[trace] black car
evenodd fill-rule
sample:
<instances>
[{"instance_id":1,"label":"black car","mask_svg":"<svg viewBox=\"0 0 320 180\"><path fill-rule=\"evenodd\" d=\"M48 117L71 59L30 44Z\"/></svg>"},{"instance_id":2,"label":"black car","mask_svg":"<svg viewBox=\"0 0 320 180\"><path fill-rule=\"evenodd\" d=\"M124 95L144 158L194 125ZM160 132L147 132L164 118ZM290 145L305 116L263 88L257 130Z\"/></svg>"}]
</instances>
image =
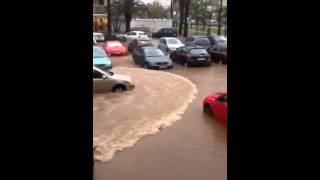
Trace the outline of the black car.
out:
<instances>
[{"instance_id":1,"label":"black car","mask_svg":"<svg viewBox=\"0 0 320 180\"><path fill-rule=\"evenodd\" d=\"M176 50L176 51L171 53L170 56L170 60L171 58L174 62L178 62L186 66L195 65L203 65L210 66L211 64L211 60L210 56L204 47L181 47L177 49Z\"/></svg>"},{"instance_id":2,"label":"black car","mask_svg":"<svg viewBox=\"0 0 320 180\"><path fill-rule=\"evenodd\" d=\"M210 47L210 42L208 38L204 36L195 36L193 37L187 37L185 40L185 46L190 47L194 47L198 46L202 47L206 49Z\"/></svg>"},{"instance_id":3,"label":"black car","mask_svg":"<svg viewBox=\"0 0 320 180\"><path fill-rule=\"evenodd\" d=\"M227 39L223 36L215 36L212 35L208 36L208 38L210 42L211 45L226 45L227 43Z\"/></svg>"},{"instance_id":4,"label":"black car","mask_svg":"<svg viewBox=\"0 0 320 180\"><path fill-rule=\"evenodd\" d=\"M167 58L163 52L158 48L153 47L149 46L150 47L140 47L135 49L132 54L133 60L135 64L139 64L148 69L149 68L165 69L174 67L173 66L173 64L171 60Z\"/></svg>"},{"instance_id":5,"label":"black car","mask_svg":"<svg viewBox=\"0 0 320 180\"><path fill-rule=\"evenodd\" d=\"M152 46L153 48L154 44L150 41L152 40L137 39L135 39L129 44L128 49L129 52L133 52L136 48L141 47Z\"/></svg>"},{"instance_id":6,"label":"black car","mask_svg":"<svg viewBox=\"0 0 320 180\"><path fill-rule=\"evenodd\" d=\"M152 37L156 38L167 37L177 37L177 30L173 28L163 28L159 30L159 31L152 34Z\"/></svg>"},{"instance_id":7,"label":"black car","mask_svg":"<svg viewBox=\"0 0 320 180\"><path fill-rule=\"evenodd\" d=\"M209 53L213 62L218 63L219 63L221 60L222 64L227 64L227 47L226 45L216 44L218 45L214 45L208 49L208 53Z\"/></svg>"}]
</instances>

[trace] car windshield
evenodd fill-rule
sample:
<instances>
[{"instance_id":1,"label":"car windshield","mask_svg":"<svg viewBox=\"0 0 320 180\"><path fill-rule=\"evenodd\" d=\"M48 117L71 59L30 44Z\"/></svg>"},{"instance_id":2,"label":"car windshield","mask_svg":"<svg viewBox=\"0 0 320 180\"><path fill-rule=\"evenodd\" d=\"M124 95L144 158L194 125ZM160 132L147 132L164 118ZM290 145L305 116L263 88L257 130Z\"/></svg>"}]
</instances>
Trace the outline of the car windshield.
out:
<instances>
[{"instance_id":1,"label":"car windshield","mask_svg":"<svg viewBox=\"0 0 320 180\"><path fill-rule=\"evenodd\" d=\"M101 34L95 34L94 36L97 38L103 38L105 37Z\"/></svg>"},{"instance_id":2,"label":"car windshield","mask_svg":"<svg viewBox=\"0 0 320 180\"><path fill-rule=\"evenodd\" d=\"M201 54L207 54L207 51L204 49L202 49L198 48L200 49L191 49L190 52L192 54L196 54L194 55Z\"/></svg>"},{"instance_id":3,"label":"car windshield","mask_svg":"<svg viewBox=\"0 0 320 180\"><path fill-rule=\"evenodd\" d=\"M134 32L130 32L126 35L136 35L136 33Z\"/></svg>"},{"instance_id":4,"label":"car windshield","mask_svg":"<svg viewBox=\"0 0 320 180\"><path fill-rule=\"evenodd\" d=\"M200 38L196 40L195 44L201 46L210 46L210 41L206 38Z\"/></svg>"},{"instance_id":5,"label":"car windshield","mask_svg":"<svg viewBox=\"0 0 320 180\"><path fill-rule=\"evenodd\" d=\"M106 53L102 50L98 49L94 49L93 52L93 57L96 58L106 57Z\"/></svg>"},{"instance_id":6,"label":"car windshield","mask_svg":"<svg viewBox=\"0 0 320 180\"><path fill-rule=\"evenodd\" d=\"M140 46L152 46L153 45L151 41L140 41Z\"/></svg>"},{"instance_id":7,"label":"car windshield","mask_svg":"<svg viewBox=\"0 0 320 180\"><path fill-rule=\"evenodd\" d=\"M146 57L160 57L165 56L163 52L159 49L145 49L145 53Z\"/></svg>"},{"instance_id":8,"label":"car windshield","mask_svg":"<svg viewBox=\"0 0 320 180\"><path fill-rule=\"evenodd\" d=\"M220 36L216 38L216 41L219 42L227 42L227 39L225 37L221 36Z\"/></svg>"},{"instance_id":9,"label":"car windshield","mask_svg":"<svg viewBox=\"0 0 320 180\"><path fill-rule=\"evenodd\" d=\"M167 39L167 43L170 44L180 44L178 40L176 39Z\"/></svg>"},{"instance_id":10,"label":"car windshield","mask_svg":"<svg viewBox=\"0 0 320 180\"><path fill-rule=\"evenodd\" d=\"M139 35L144 36L146 34L143 32L141 33L139 33Z\"/></svg>"},{"instance_id":11,"label":"car windshield","mask_svg":"<svg viewBox=\"0 0 320 180\"><path fill-rule=\"evenodd\" d=\"M121 46L123 45L119 42L108 42L107 45L109 47L116 47Z\"/></svg>"}]
</instances>

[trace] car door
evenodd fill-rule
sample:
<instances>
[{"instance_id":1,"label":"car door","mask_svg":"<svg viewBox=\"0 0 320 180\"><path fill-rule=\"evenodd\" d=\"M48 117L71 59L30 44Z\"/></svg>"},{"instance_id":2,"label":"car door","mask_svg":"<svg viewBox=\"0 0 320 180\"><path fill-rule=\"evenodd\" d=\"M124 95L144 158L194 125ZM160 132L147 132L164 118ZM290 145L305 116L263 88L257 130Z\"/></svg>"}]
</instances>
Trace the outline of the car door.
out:
<instances>
[{"instance_id":1,"label":"car door","mask_svg":"<svg viewBox=\"0 0 320 180\"><path fill-rule=\"evenodd\" d=\"M218 49L216 45L212 46L211 46L208 51L208 52L210 55L213 62L218 62L219 60L218 53L219 55Z\"/></svg>"},{"instance_id":2,"label":"car door","mask_svg":"<svg viewBox=\"0 0 320 180\"><path fill-rule=\"evenodd\" d=\"M213 103L213 111L215 119L220 121L225 122L227 121L227 94L225 94L221 96L216 100L217 101Z\"/></svg>"},{"instance_id":3,"label":"car door","mask_svg":"<svg viewBox=\"0 0 320 180\"><path fill-rule=\"evenodd\" d=\"M179 63L184 63L186 61L187 49L185 47L181 47L180 49L179 47L179 51L177 51L176 61L181 62Z\"/></svg>"},{"instance_id":4,"label":"car door","mask_svg":"<svg viewBox=\"0 0 320 180\"><path fill-rule=\"evenodd\" d=\"M111 91L113 86L113 80L106 76L100 72L95 70L93 70L93 89L95 90L99 90L97 91L102 90Z\"/></svg>"},{"instance_id":5,"label":"car door","mask_svg":"<svg viewBox=\"0 0 320 180\"><path fill-rule=\"evenodd\" d=\"M140 47L135 49L136 60L138 64L144 64L143 51L144 50Z\"/></svg>"}]
</instances>

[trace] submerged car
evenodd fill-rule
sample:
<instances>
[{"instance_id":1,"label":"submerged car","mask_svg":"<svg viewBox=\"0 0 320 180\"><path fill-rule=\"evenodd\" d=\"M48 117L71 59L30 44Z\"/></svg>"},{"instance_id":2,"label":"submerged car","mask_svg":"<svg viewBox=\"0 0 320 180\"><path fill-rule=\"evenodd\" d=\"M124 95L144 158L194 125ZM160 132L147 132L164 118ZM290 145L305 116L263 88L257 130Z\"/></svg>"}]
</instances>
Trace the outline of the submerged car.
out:
<instances>
[{"instance_id":1,"label":"submerged car","mask_svg":"<svg viewBox=\"0 0 320 180\"><path fill-rule=\"evenodd\" d=\"M149 39L146 33L142 31L132 31L128 33L127 34L127 41L130 42L134 40L135 39L142 39L147 40Z\"/></svg>"},{"instance_id":2,"label":"submerged car","mask_svg":"<svg viewBox=\"0 0 320 180\"><path fill-rule=\"evenodd\" d=\"M112 72L108 71L104 71L96 67L93 67L93 90L96 91L100 91L117 92L121 92L126 90L130 90L134 89L135 85L132 80L131 77L125 75L115 74Z\"/></svg>"},{"instance_id":3,"label":"submerged car","mask_svg":"<svg viewBox=\"0 0 320 180\"><path fill-rule=\"evenodd\" d=\"M174 52L177 48L184 46L184 45L179 39L170 37L162 37L164 38L160 38L158 48L162 50L162 51L166 53L170 53Z\"/></svg>"},{"instance_id":4,"label":"submerged car","mask_svg":"<svg viewBox=\"0 0 320 180\"><path fill-rule=\"evenodd\" d=\"M227 47L225 46L220 45L217 45L213 46L208 49L208 53L209 53L213 62L218 63L219 63L221 60L222 64L227 64Z\"/></svg>"},{"instance_id":5,"label":"submerged car","mask_svg":"<svg viewBox=\"0 0 320 180\"><path fill-rule=\"evenodd\" d=\"M210 66L211 64L211 60L210 56L206 50L202 47L181 47L176 50L176 51L171 53L170 56L170 60L171 58L174 62L178 62L186 66L197 65L203 65Z\"/></svg>"},{"instance_id":6,"label":"submerged car","mask_svg":"<svg viewBox=\"0 0 320 180\"><path fill-rule=\"evenodd\" d=\"M212 116L216 120L221 122L225 124L227 124L227 93L216 93L206 97L203 101L203 111L208 114Z\"/></svg>"},{"instance_id":7,"label":"submerged car","mask_svg":"<svg viewBox=\"0 0 320 180\"><path fill-rule=\"evenodd\" d=\"M109 55L126 55L127 53L127 48L122 45L120 41L107 41L105 44L104 48L106 53Z\"/></svg>"},{"instance_id":8,"label":"submerged car","mask_svg":"<svg viewBox=\"0 0 320 180\"><path fill-rule=\"evenodd\" d=\"M93 66L103 69L103 70L112 68L112 64L109 58L105 52L102 47L98 46L93 46Z\"/></svg>"},{"instance_id":9,"label":"submerged car","mask_svg":"<svg viewBox=\"0 0 320 180\"><path fill-rule=\"evenodd\" d=\"M141 48L137 48L132 54L133 60L135 64L139 64L148 69L151 68L163 69L172 68L173 66L173 64L171 60L167 57L165 55L160 49L153 47L139 47Z\"/></svg>"},{"instance_id":10,"label":"submerged car","mask_svg":"<svg viewBox=\"0 0 320 180\"><path fill-rule=\"evenodd\" d=\"M152 37L156 38L167 37L177 37L177 30L174 28L163 28L159 30L159 31L152 34Z\"/></svg>"}]
</instances>

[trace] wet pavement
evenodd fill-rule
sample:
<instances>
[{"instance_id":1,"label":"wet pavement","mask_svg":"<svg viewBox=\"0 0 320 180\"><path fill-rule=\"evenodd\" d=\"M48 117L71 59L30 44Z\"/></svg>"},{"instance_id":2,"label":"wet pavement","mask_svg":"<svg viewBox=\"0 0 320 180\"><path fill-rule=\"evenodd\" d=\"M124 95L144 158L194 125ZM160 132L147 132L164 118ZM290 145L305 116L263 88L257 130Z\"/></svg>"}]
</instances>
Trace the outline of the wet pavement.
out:
<instances>
[{"instance_id":1,"label":"wet pavement","mask_svg":"<svg viewBox=\"0 0 320 180\"><path fill-rule=\"evenodd\" d=\"M206 115L202 113L202 99L209 94L216 92L225 92L227 89L227 66L219 64L214 64L210 67L193 67L189 68L175 63L175 68L168 70L160 70L182 76L190 80L197 87L196 99L191 102L186 109L180 120L176 121L171 126L163 128L155 134L142 137L135 145L122 151L117 151L112 159L105 162L96 161L94 175L94 180L104 180L108 179L117 180L149 180L178 179L193 180L197 179L206 180L227 180L227 131L225 127ZM120 112L112 111L120 116L113 115L111 120L103 126L98 124L105 121L104 116L94 113L94 136L97 137L101 134L107 134L117 125L126 124L126 122L118 122L125 119L136 118L144 115L140 113L121 111L120 107L127 107L129 102L128 97L136 98L135 96L141 96L141 102L131 101L132 105L150 103L149 105L168 103L166 106L172 105L171 109L175 109L179 104L183 106L183 101L169 101L164 97L169 96L168 91L151 103L147 99L147 95L139 94L139 83L136 84L137 88L131 92L127 92L122 95L113 94L103 95L94 95L94 102L97 106L94 112L104 113L106 117L111 114L98 107L116 107ZM111 57L115 70L121 72L127 70L123 67L143 68L132 62L131 55L124 57ZM171 89L174 93L167 99L188 97L193 93L189 91L190 84L186 83L182 85L184 87ZM147 112L146 117L150 117ZM124 127L123 132L127 132ZM135 76L132 74L133 81ZM131 94L137 94L132 97ZM170 114L169 110L166 114ZM144 85L141 87L148 87Z\"/></svg>"}]
</instances>

